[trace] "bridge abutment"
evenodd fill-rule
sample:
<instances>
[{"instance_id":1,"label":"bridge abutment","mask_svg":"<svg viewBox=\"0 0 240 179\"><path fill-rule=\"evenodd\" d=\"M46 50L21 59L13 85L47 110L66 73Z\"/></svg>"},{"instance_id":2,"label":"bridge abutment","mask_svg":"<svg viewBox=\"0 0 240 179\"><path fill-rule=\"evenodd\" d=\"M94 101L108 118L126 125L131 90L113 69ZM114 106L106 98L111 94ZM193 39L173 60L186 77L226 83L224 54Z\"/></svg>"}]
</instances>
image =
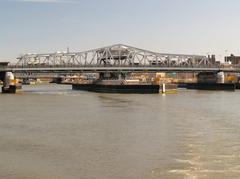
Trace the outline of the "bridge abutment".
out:
<instances>
[{"instance_id":1,"label":"bridge abutment","mask_svg":"<svg viewBox=\"0 0 240 179\"><path fill-rule=\"evenodd\" d=\"M201 72L197 74L197 83L187 83L186 85L187 89L207 90L229 90L234 91L236 88L236 84L234 83L225 83L225 77L224 72Z\"/></svg>"},{"instance_id":2,"label":"bridge abutment","mask_svg":"<svg viewBox=\"0 0 240 179\"><path fill-rule=\"evenodd\" d=\"M225 83L225 76L224 72L201 72L197 74L197 82L200 83Z\"/></svg>"},{"instance_id":3,"label":"bridge abutment","mask_svg":"<svg viewBox=\"0 0 240 179\"><path fill-rule=\"evenodd\" d=\"M13 93L11 94L17 93L20 89L21 91L22 86L18 84L16 79L15 78L13 73L11 72L1 72L0 74L0 78L3 82L2 93Z\"/></svg>"},{"instance_id":4,"label":"bridge abutment","mask_svg":"<svg viewBox=\"0 0 240 179\"><path fill-rule=\"evenodd\" d=\"M218 81L218 76L216 72L201 72L197 74L197 83L217 83Z\"/></svg>"}]
</instances>

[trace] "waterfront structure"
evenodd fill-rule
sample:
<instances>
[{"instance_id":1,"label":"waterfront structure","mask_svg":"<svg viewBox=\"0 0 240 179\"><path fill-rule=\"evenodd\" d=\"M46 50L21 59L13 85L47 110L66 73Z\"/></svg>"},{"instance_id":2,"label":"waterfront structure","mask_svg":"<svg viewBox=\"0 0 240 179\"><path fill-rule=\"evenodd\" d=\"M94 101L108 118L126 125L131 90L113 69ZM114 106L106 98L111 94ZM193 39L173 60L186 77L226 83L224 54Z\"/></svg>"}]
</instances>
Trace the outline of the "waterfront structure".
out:
<instances>
[{"instance_id":1,"label":"waterfront structure","mask_svg":"<svg viewBox=\"0 0 240 179\"><path fill-rule=\"evenodd\" d=\"M19 57L17 62L12 64L6 68L0 68L0 71L10 71L21 74L26 73L29 75L38 73L65 74L88 72L104 72L108 71L117 72L121 71L130 72L145 72L143 71L156 72L162 71L169 72L197 72L212 71L216 72L220 71L231 72L236 72L238 69L230 68L222 68L219 62L215 60L214 56L188 55L184 54L176 54L160 53L120 44L110 46L81 52L62 52L43 54L26 54Z\"/></svg>"},{"instance_id":2,"label":"waterfront structure","mask_svg":"<svg viewBox=\"0 0 240 179\"><path fill-rule=\"evenodd\" d=\"M232 54L229 56L225 57L225 63L232 65L236 65L240 66L240 56L235 56Z\"/></svg>"},{"instance_id":3,"label":"waterfront structure","mask_svg":"<svg viewBox=\"0 0 240 179\"><path fill-rule=\"evenodd\" d=\"M86 73L86 72L102 74L103 77L110 73L116 75L111 75L121 77L123 73L141 72L180 72L203 73L213 73L214 75L220 72L238 72L238 68L224 68L215 60L215 56L188 55L184 54L177 54L159 53L130 46L121 44L117 44L115 45L109 46L82 52L61 52L45 54L26 54L19 57L17 63L6 66L0 67L0 72L3 76L7 74L7 72L12 72L15 74L25 74L30 77L33 74L47 74L62 75L78 73Z\"/></svg>"},{"instance_id":4,"label":"waterfront structure","mask_svg":"<svg viewBox=\"0 0 240 179\"><path fill-rule=\"evenodd\" d=\"M108 66L123 67L135 66L146 67L150 66L171 67L216 67L215 61L205 56L197 55L175 54L159 53L133 47L127 45L119 44L92 50L81 52L61 52L45 54L26 54L18 58L18 62L14 65L17 67L89 67L93 66L98 67L104 67Z\"/></svg>"}]
</instances>

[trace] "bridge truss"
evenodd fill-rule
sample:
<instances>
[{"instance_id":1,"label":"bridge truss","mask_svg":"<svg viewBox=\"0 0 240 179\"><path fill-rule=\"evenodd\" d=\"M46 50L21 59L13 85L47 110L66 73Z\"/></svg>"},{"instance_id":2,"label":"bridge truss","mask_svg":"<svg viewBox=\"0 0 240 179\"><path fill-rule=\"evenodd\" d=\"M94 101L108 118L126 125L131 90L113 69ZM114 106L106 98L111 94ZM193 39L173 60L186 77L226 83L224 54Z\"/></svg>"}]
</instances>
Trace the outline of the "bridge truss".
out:
<instances>
[{"instance_id":1,"label":"bridge truss","mask_svg":"<svg viewBox=\"0 0 240 179\"><path fill-rule=\"evenodd\" d=\"M82 67L130 67L164 67L203 68L210 68L217 67L216 61L205 56L194 55L172 54L158 53L129 46L121 44L117 44L110 46L101 48L87 51L83 52L61 52L45 54L27 54L23 55L18 58L18 62L13 66L16 68L49 68Z\"/></svg>"}]
</instances>

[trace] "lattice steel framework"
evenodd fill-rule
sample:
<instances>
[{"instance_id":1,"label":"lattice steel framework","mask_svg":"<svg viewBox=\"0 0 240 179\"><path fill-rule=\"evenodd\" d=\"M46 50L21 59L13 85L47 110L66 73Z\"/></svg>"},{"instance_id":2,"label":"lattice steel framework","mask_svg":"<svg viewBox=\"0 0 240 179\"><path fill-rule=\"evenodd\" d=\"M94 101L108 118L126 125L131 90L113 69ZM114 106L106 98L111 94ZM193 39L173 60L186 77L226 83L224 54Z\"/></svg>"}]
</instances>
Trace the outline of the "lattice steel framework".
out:
<instances>
[{"instance_id":1,"label":"lattice steel framework","mask_svg":"<svg viewBox=\"0 0 240 179\"><path fill-rule=\"evenodd\" d=\"M215 61L210 59L205 56L192 55L174 54L170 54L158 53L129 46L121 44L116 44L118 45L114 45L102 48L87 51L83 52L56 53L46 54L27 54L22 56L18 58L18 61L15 66L24 68L29 67L67 67L132 67L130 66L137 67L173 67L197 67L201 68L208 67L216 67Z\"/></svg>"}]
</instances>

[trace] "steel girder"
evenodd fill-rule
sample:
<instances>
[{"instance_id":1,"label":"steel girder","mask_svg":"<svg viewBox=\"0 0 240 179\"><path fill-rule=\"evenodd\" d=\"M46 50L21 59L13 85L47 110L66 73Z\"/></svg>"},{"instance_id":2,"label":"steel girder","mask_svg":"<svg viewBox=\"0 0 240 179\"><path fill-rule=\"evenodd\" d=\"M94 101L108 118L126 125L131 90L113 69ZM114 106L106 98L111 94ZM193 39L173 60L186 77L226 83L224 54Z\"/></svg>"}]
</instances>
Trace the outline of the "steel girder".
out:
<instances>
[{"instance_id":1,"label":"steel girder","mask_svg":"<svg viewBox=\"0 0 240 179\"><path fill-rule=\"evenodd\" d=\"M144 67L196 67L203 68L216 67L216 64L213 64L206 56L192 55L176 54L172 54L158 53L129 46L121 44L118 44L110 46L101 48L87 51L83 52L72 52L67 53L61 52L45 54L26 54L18 58L18 62L13 66L18 67L33 67L37 68L46 67L110 67L131 67L129 66L137 67L135 66Z\"/></svg>"}]
</instances>

